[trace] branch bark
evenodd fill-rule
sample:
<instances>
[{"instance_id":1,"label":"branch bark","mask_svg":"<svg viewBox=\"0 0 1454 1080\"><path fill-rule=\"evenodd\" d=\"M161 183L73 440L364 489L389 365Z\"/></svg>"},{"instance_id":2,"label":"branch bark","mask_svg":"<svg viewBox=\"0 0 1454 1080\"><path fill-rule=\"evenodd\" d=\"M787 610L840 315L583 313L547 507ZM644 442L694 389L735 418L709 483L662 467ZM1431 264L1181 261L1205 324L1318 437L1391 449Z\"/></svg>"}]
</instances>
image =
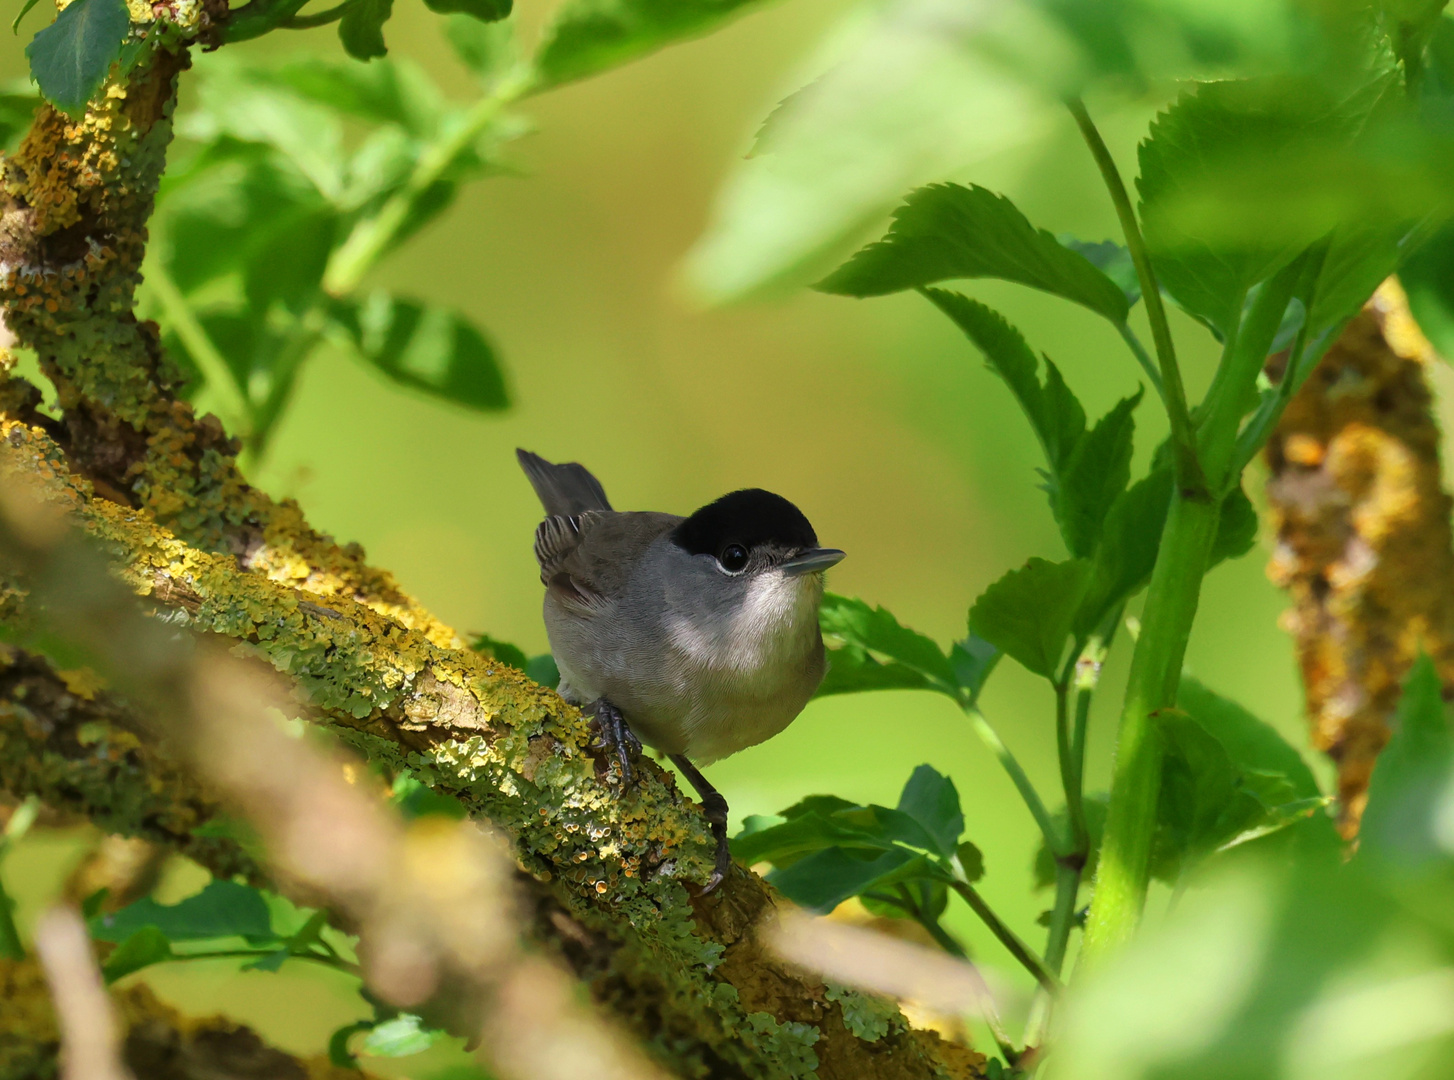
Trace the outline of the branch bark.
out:
<instances>
[{"instance_id":1,"label":"branch bark","mask_svg":"<svg viewBox=\"0 0 1454 1080\"><path fill-rule=\"evenodd\" d=\"M458 636L365 562L362 550L312 530L295 504L274 502L248 485L235 466L236 447L213 417L197 418L181 400L155 330L130 312L184 54L162 53L120 85L108 85L79 125L44 107L17 155L4 164L5 209L0 216L0 306L21 343L35 349L65 411L60 423L43 418L23 385L0 386L0 448L12 477L23 477L114 553L117 573L157 616L195 633L225 638L291 680L300 710L373 760L415 773L509 834L522 867L539 883L533 931L665 1064L683 1075L832 1078L973 1076L985 1059L896 1020L886 1036L862 1040L844 1019L852 997L772 957L756 932L776 901L760 879L739 870L712 897L695 898L683 883L705 880L711 864L711 839L699 812L654 765L637 791L618 800L598 781L604 770L581 714L518 672L465 650ZM87 678L17 649L0 658L0 781L14 794L31 793L90 816L109 831L172 845L221 874L260 875L256 862L219 828L220 804L162 749L138 737L136 711L114 692L76 685ZM30 615L23 589L0 589L0 620L23 623Z\"/></svg>"},{"instance_id":2,"label":"branch bark","mask_svg":"<svg viewBox=\"0 0 1454 1080\"><path fill-rule=\"evenodd\" d=\"M1454 685L1454 545L1451 541L1451 501L1442 484L1438 430L1424 368L1435 354L1413 321L1400 286L1390 278L1349 325L1290 404L1265 452L1271 473L1267 491L1278 544L1267 573L1295 602L1282 621L1296 642L1313 742L1337 762L1340 828L1346 839L1356 836L1375 759L1387 741L1402 682L1421 649L1435 661L1447 686Z\"/></svg>"}]
</instances>

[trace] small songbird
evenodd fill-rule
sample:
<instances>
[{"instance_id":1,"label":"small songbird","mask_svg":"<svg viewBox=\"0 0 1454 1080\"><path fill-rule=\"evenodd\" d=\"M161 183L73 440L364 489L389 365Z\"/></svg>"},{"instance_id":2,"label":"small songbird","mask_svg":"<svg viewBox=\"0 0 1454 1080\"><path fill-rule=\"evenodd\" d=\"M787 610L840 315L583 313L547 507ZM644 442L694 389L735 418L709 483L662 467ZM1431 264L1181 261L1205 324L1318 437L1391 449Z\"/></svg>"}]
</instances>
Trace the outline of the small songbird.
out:
<instances>
[{"instance_id":1,"label":"small songbird","mask_svg":"<svg viewBox=\"0 0 1454 1080\"><path fill-rule=\"evenodd\" d=\"M789 500L757 488L730 493L685 518L667 513L613 511L598 480L580 464L553 464L525 450L516 450L519 461L548 515L536 530L534 550L545 586L544 621L561 678L558 690L564 699L593 713L602 745L618 760L623 788L634 780L633 761L645 743L666 753L697 790L717 845L715 870L704 891L715 889L732 865L727 840L727 803L693 764L708 764L774 736L791 723L815 692L828 667L818 622L824 571L844 558L844 551L820 547L809 520Z\"/></svg>"}]
</instances>

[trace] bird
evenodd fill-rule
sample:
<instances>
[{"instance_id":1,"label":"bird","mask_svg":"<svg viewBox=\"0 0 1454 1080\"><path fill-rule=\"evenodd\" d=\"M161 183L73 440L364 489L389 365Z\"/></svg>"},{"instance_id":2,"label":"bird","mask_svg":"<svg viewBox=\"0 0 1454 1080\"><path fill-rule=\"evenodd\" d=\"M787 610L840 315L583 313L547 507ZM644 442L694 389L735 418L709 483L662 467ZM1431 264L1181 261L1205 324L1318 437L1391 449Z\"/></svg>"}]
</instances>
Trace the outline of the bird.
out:
<instances>
[{"instance_id":1,"label":"bird","mask_svg":"<svg viewBox=\"0 0 1454 1080\"><path fill-rule=\"evenodd\" d=\"M822 547L807 517L787 498L756 488L733 491L684 517L668 513L615 511L596 477L578 463L555 464L519 448L516 456L547 514L535 531L534 552L545 588L543 615L551 650L560 674L557 693L593 716L598 745L619 765L619 790L632 786L643 743L666 754L697 792L716 844L714 869L702 893L711 893L731 870L727 802L699 769L780 733L797 717L819 686L828 664L819 624L825 571L846 557L841 549Z\"/></svg>"}]
</instances>

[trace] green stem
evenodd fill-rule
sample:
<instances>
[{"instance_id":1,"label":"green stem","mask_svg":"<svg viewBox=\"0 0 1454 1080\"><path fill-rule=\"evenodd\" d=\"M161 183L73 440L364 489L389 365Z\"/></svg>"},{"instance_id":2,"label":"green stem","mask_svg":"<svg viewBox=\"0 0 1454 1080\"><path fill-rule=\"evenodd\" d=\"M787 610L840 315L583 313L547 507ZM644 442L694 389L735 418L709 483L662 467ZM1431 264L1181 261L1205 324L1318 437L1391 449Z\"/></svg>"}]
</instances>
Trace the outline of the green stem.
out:
<instances>
[{"instance_id":1,"label":"green stem","mask_svg":"<svg viewBox=\"0 0 1454 1080\"><path fill-rule=\"evenodd\" d=\"M327 326L327 319L320 305L314 304L293 327L288 339L280 350L271 370L267 397L255 408L253 428L244 443L245 454L242 465L245 472L254 469L262 460L273 430L285 409L295 387L298 371L306 357L322 339Z\"/></svg>"},{"instance_id":2,"label":"green stem","mask_svg":"<svg viewBox=\"0 0 1454 1080\"><path fill-rule=\"evenodd\" d=\"M1109 150L1080 98L1069 98L1067 104L1100 171L1118 217L1141 287L1164 388L1163 396L1170 422L1179 485L1190 490L1204 490L1205 483L1197 456L1194 431L1164 305L1148 252L1126 188Z\"/></svg>"},{"instance_id":3,"label":"green stem","mask_svg":"<svg viewBox=\"0 0 1454 1080\"><path fill-rule=\"evenodd\" d=\"M1008 774L1038 825L1047 845L1052 852L1059 853L1064 849L1064 841L1043 801L1019 763L978 708L968 704L962 704L963 709L975 733L994 755Z\"/></svg>"},{"instance_id":4,"label":"green stem","mask_svg":"<svg viewBox=\"0 0 1454 1080\"><path fill-rule=\"evenodd\" d=\"M161 257L155 257L147 264L146 277L162 305L169 323L206 379L207 385L218 398L217 411L228 431L235 435L246 436L253 426L253 412L244 387L240 385L234 372L201 323L191 305L170 275Z\"/></svg>"},{"instance_id":5,"label":"green stem","mask_svg":"<svg viewBox=\"0 0 1454 1080\"><path fill-rule=\"evenodd\" d=\"M185 953L175 952L167 959L175 961L243 958L254 959L272 956L275 950L233 949ZM289 959L310 960L317 963L361 976L363 971L359 965L334 957L307 951L289 952Z\"/></svg>"},{"instance_id":6,"label":"green stem","mask_svg":"<svg viewBox=\"0 0 1454 1080\"><path fill-rule=\"evenodd\" d=\"M1116 323L1116 328L1160 397L1165 402L1165 390L1161 376L1152 357L1148 354L1144 346L1127 323Z\"/></svg>"},{"instance_id":7,"label":"green stem","mask_svg":"<svg viewBox=\"0 0 1454 1080\"><path fill-rule=\"evenodd\" d=\"M1182 664L1219 519L1219 501L1177 489L1173 495L1142 618L1142 628L1136 644L1118 733L1115 765L1093 899L1083 945L1083 961L1091 964L1130 938L1139 919L1149 881L1149 857L1161 777L1161 745L1154 714L1175 704Z\"/></svg>"},{"instance_id":8,"label":"green stem","mask_svg":"<svg viewBox=\"0 0 1454 1080\"><path fill-rule=\"evenodd\" d=\"M1069 712L1069 688L1063 680L1055 684L1057 749L1064 797L1066 802L1069 825L1069 845L1064 855L1083 854L1088 844L1081 789L1076 767L1074 743Z\"/></svg>"},{"instance_id":9,"label":"green stem","mask_svg":"<svg viewBox=\"0 0 1454 1080\"><path fill-rule=\"evenodd\" d=\"M1048 993L1058 995L1062 988L1060 981L1033 952L993 911L973 887L966 882L956 881L951 886L963 899L1018 962L1023 965Z\"/></svg>"},{"instance_id":10,"label":"green stem","mask_svg":"<svg viewBox=\"0 0 1454 1080\"><path fill-rule=\"evenodd\" d=\"M421 197L438 182L468 148L490 125L505 107L528 92L533 86L532 77L523 71L513 77L505 79L468 109L455 127L425 150L404 186L387 200L376 215L360 221L343 245L332 254L324 276L324 289L332 295L340 296L351 292L401 235Z\"/></svg>"}]
</instances>

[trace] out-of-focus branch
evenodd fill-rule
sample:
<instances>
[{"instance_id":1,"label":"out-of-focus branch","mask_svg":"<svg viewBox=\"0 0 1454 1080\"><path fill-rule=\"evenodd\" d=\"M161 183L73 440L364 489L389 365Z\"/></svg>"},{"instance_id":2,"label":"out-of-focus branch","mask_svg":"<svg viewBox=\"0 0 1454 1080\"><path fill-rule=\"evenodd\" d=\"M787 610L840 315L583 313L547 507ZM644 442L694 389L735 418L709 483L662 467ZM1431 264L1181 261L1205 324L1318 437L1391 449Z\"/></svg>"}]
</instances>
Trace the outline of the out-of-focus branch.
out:
<instances>
[{"instance_id":1,"label":"out-of-focus branch","mask_svg":"<svg viewBox=\"0 0 1454 1080\"><path fill-rule=\"evenodd\" d=\"M104 987L86 927L77 911L69 907L54 907L42 915L35 929L34 946L44 969L61 1030L61 1073L63 1080L135 1080L120 1061L121 1039L112 1003Z\"/></svg>"},{"instance_id":2,"label":"out-of-focus branch","mask_svg":"<svg viewBox=\"0 0 1454 1080\"><path fill-rule=\"evenodd\" d=\"M142 982L109 992L116 1019L123 1032L121 1058L127 1070L146 1080L372 1080L368 1072L332 1066L325 1057L298 1058L268 1045L253 1030L221 1017L187 1018L158 999ZM61 1039L57 1018L39 962L32 957L17 961L0 961L0 1080L32 1080L53 1075Z\"/></svg>"},{"instance_id":3,"label":"out-of-focus branch","mask_svg":"<svg viewBox=\"0 0 1454 1080\"><path fill-rule=\"evenodd\" d=\"M144 707L153 734L244 812L266 845L275 877L323 898L357 927L367 983L382 999L402 1007L433 1006L454 1029L492 1037L484 1049L497 1069L522 1080L576 1079L583 1060L604 1080L650 1079L662 1074L622 1039L606 1034L565 990L563 973L543 963L527 963L521 952L505 848L474 823L425 818L409 827L307 742L291 737L266 716L265 707L290 705L273 680L210 641L194 642L141 615L130 596L59 517L25 501L13 488L0 497L0 557L30 591L39 629L84 650L113 683ZM84 927L75 914L56 913L44 925L39 943L66 1034L68 1080L118 1080L114 1029ZM505 1002L510 1023L490 1022ZM510 1066L526 1061L534 1071L516 1071Z\"/></svg>"},{"instance_id":4,"label":"out-of-focus branch","mask_svg":"<svg viewBox=\"0 0 1454 1080\"><path fill-rule=\"evenodd\" d=\"M1454 548L1451 544L1451 500L1442 487L1438 431L1424 369L1434 353L1412 320L1401 288L1390 278L1348 326L1289 405L1267 448L1268 498L1278 543L1267 573L1295 602L1282 621L1296 641L1313 741L1337 762L1342 832L1348 839L1356 835L1375 758L1386 743L1402 680L1421 649L1434 659L1447 685L1454 685Z\"/></svg>"}]
</instances>

